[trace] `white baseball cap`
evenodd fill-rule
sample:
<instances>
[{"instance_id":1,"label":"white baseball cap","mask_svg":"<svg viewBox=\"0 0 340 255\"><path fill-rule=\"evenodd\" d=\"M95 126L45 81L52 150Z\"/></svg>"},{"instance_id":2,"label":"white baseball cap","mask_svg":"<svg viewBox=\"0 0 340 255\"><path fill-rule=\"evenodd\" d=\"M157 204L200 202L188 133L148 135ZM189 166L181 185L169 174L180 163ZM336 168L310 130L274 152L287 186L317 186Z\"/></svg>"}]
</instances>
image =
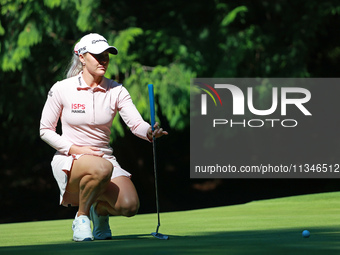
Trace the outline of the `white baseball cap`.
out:
<instances>
[{"instance_id":1,"label":"white baseball cap","mask_svg":"<svg viewBox=\"0 0 340 255\"><path fill-rule=\"evenodd\" d=\"M112 54L116 55L118 54L118 50L114 46L110 46L107 41L104 37L96 33L91 33L87 35L86 35L80 39L80 41L75 45L74 50L75 54L77 55L84 54L88 52L94 54L99 54L105 51L107 51Z\"/></svg>"}]
</instances>

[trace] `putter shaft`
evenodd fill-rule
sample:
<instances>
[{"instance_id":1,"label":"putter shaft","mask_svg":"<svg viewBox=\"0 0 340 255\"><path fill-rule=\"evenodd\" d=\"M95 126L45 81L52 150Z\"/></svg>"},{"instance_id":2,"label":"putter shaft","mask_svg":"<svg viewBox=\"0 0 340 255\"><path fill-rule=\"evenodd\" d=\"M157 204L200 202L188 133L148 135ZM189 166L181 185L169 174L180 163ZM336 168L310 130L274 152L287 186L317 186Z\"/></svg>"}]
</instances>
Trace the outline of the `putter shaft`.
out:
<instances>
[{"instance_id":1,"label":"putter shaft","mask_svg":"<svg viewBox=\"0 0 340 255\"><path fill-rule=\"evenodd\" d=\"M157 234L160 226L160 218L159 207L158 190L157 170L156 153L156 139L157 138L153 137L153 148L154 164L154 168L155 186L156 204L156 206L158 222L156 230L156 232Z\"/></svg>"}]
</instances>

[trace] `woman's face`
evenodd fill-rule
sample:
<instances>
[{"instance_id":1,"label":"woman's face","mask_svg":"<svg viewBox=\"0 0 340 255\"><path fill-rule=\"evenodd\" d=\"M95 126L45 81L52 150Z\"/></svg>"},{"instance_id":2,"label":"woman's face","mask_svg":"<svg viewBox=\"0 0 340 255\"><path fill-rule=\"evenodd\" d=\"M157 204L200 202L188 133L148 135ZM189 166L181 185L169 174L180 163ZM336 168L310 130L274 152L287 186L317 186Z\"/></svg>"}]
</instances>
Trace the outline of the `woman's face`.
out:
<instances>
[{"instance_id":1,"label":"woman's face","mask_svg":"<svg viewBox=\"0 0 340 255\"><path fill-rule=\"evenodd\" d=\"M105 73L107 69L109 62L109 53L106 51L102 52L104 53L99 54L85 53L84 55L80 55L80 59L84 64L85 62L84 69L87 69L88 72L94 76L104 76Z\"/></svg>"}]
</instances>

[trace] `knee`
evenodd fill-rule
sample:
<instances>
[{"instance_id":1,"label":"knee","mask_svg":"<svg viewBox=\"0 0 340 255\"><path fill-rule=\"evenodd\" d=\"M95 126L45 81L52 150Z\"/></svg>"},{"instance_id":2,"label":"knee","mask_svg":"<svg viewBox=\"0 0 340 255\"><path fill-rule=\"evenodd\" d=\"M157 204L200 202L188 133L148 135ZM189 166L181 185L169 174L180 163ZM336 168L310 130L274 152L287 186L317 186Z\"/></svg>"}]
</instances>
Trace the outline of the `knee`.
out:
<instances>
[{"instance_id":1,"label":"knee","mask_svg":"<svg viewBox=\"0 0 340 255\"><path fill-rule=\"evenodd\" d=\"M98 181L102 183L106 183L110 181L112 174L113 168L111 163L109 162L101 162L103 163L98 164L94 170L93 171L93 175Z\"/></svg>"},{"instance_id":2,"label":"knee","mask_svg":"<svg viewBox=\"0 0 340 255\"><path fill-rule=\"evenodd\" d=\"M137 214L139 209L139 200L135 201L128 201L128 202L121 205L119 211L122 216L131 217Z\"/></svg>"}]
</instances>

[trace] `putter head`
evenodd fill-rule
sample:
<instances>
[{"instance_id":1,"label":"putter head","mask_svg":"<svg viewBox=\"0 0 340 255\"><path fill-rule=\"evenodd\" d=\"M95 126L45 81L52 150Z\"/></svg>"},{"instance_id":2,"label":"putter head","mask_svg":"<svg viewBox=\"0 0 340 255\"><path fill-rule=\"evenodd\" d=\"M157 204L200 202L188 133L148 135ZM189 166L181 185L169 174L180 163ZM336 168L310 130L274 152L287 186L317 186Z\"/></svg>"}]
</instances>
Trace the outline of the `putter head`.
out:
<instances>
[{"instance_id":1,"label":"putter head","mask_svg":"<svg viewBox=\"0 0 340 255\"><path fill-rule=\"evenodd\" d=\"M168 240L169 238L169 236L161 234L162 233L152 232L151 235L159 239L164 240Z\"/></svg>"}]
</instances>

